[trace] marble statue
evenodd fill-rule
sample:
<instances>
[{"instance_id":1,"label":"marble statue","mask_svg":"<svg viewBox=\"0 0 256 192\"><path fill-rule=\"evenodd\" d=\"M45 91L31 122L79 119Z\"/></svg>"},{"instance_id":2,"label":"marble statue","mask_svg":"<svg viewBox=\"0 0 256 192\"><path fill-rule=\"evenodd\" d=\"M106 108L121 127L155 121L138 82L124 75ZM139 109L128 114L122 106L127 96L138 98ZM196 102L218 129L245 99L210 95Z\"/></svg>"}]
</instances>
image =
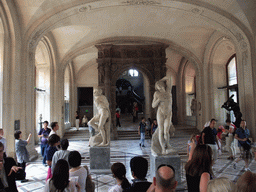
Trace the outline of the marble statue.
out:
<instances>
[{"instance_id":1,"label":"marble statue","mask_svg":"<svg viewBox=\"0 0 256 192\"><path fill-rule=\"evenodd\" d=\"M94 103L97 108L98 112L88 123L88 125L93 127L96 130L100 132L94 136L90 138L89 143L89 144L91 147L96 146L108 146L110 143L110 132L111 114L109 108L109 103L106 97L107 96L102 95L102 90L97 88L97 89L94 90Z\"/></svg>"},{"instance_id":2,"label":"marble statue","mask_svg":"<svg viewBox=\"0 0 256 192\"><path fill-rule=\"evenodd\" d=\"M153 97L152 107L155 108L157 107L157 112L156 116L158 124L158 128L157 129L153 135L152 139L152 143L151 147L152 153L159 155L165 155L177 152L173 149L169 143L170 139L170 131L174 132L174 128L172 124L172 100L171 87L170 78L168 77L164 77L164 78L156 82L155 87L156 90Z\"/></svg>"}]
</instances>

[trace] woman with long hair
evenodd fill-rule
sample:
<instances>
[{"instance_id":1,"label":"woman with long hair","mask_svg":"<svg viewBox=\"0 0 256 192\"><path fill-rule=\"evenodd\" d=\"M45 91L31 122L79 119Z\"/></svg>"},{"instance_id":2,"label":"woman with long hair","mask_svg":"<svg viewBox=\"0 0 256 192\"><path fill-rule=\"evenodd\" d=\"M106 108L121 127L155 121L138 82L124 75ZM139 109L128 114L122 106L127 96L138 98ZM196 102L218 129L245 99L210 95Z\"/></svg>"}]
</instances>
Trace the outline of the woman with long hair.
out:
<instances>
[{"instance_id":1,"label":"woman with long hair","mask_svg":"<svg viewBox=\"0 0 256 192\"><path fill-rule=\"evenodd\" d=\"M80 192L80 186L74 181L69 181L69 166L67 161L63 159L59 159L61 160L58 160L54 169L53 175L51 179L48 179L44 189L44 192Z\"/></svg>"},{"instance_id":2,"label":"woman with long hair","mask_svg":"<svg viewBox=\"0 0 256 192\"><path fill-rule=\"evenodd\" d=\"M129 190L131 186L131 185L127 179L125 175L126 175L126 171L125 166L121 163L115 163L111 166L111 170L113 174L113 176L116 180L117 181L117 185L114 186L109 189L108 192L124 192Z\"/></svg>"},{"instance_id":3,"label":"woman with long hair","mask_svg":"<svg viewBox=\"0 0 256 192\"><path fill-rule=\"evenodd\" d=\"M186 177L188 189L188 192L206 192L207 190L207 185L209 181L212 177L213 176L212 165L213 165L212 152L211 147L210 147L206 145L197 145L197 147L194 141L191 145L191 150L189 156L189 160L185 166L186 173Z\"/></svg>"}]
</instances>

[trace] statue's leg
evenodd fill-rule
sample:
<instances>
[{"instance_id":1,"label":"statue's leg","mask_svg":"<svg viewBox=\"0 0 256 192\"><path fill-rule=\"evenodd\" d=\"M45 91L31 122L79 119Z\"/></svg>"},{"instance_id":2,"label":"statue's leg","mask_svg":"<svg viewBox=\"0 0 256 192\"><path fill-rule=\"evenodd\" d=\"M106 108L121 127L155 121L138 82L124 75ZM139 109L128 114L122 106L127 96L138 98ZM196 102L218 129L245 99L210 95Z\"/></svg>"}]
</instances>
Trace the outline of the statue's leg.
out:
<instances>
[{"instance_id":1,"label":"statue's leg","mask_svg":"<svg viewBox=\"0 0 256 192\"><path fill-rule=\"evenodd\" d=\"M162 154L165 154L166 144L165 145L164 134L164 118L162 114L160 114L159 110L157 114L158 127L159 133L158 138L159 136L159 142L161 146L162 150Z\"/></svg>"},{"instance_id":2,"label":"statue's leg","mask_svg":"<svg viewBox=\"0 0 256 192\"><path fill-rule=\"evenodd\" d=\"M99 116L97 115L93 117L88 123L88 125L92 126L94 129L98 131L98 124L95 123L99 121Z\"/></svg>"},{"instance_id":3,"label":"statue's leg","mask_svg":"<svg viewBox=\"0 0 256 192\"><path fill-rule=\"evenodd\" d=\"M102 146L107 145L107 138L106 138L107 136L105 128L107 122L108 116L109 118L109 113L103 110L101 111L102 113L99 120L99 125L98 125L100 133L101 133L102 139L103 140L101 144L99 145Z\"/></svg>"},{"instance_id":4,"label":"statue's leg","mask_svg":"<svg viewBox=\"0 0 256 192\"><path fill-rule=\"evenodd\" d=\"M102 137L102 141L103 140L101 144L98 146L102 146L106 145L106 133L104 129L105 128L101 129L100 128L100 133Z\"/></svg>"},{"instance_id":5,"label":"statue's leg","mask_svg":"<svg viewBox=\"0 0 256 192\"><path fill-rule=\"evenodd\" d=\"M170 134L171 120L170 116L168 117L164 120L164 139L166 143L167 147L169 144L170 138Z\"/></svg>"},{"instance_id":6,"label":"statue's leg","mask_svg":"<svg viewBox=\"0 0 256 192\"><path fill-rule=\"evenodd\" d=\"M164 139L167 144L169 144L170 136L170 131L169 133L170 129L170 122L169 118L168 118L164 120Z\"/></svg>"}]
</instances>

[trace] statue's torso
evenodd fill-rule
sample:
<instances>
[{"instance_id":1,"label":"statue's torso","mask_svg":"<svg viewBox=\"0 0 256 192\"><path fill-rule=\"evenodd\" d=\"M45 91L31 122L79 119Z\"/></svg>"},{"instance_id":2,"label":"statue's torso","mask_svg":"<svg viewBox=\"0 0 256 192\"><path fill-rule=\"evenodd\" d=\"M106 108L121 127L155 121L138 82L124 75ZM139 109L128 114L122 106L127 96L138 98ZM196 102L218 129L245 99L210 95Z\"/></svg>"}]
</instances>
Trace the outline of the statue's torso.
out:
<instances>
[{"instance_id":1,"label":"statue's torso","mask_svg":"<svg viewBox=\"0 0 256 192\"><path fill-rule=\"evenodd\" d=\"M171 94L170 94L166 92L158 92L157 96L160 101L158 106L158 110L162 113L164 114L171 113L172 111L172 98Z\"/></svg>"}]
</instances>

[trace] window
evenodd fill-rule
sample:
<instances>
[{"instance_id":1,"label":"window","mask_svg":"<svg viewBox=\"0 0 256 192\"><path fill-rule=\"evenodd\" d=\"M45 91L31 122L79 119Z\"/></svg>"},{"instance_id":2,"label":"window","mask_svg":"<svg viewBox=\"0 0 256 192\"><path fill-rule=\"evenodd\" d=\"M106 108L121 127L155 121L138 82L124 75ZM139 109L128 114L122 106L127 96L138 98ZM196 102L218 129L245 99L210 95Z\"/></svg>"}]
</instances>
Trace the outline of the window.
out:
<instances>
[{"instance_id":1,"label":"window","mask_svg":"<svg viewBox=\"0 0 256 192\"><path fill-rule=\"evenodd\" d=\"M228 78L228 85L231 86L237 84L237 78L236 63L236 57L235 57L231 58L231 59L227 66Z\"/></svg>"},{"instance_id":2,"label":"window","mask_svg":"<svg viewBox=\"0 0 256 192\"><path fill-rule=\"evenodd\" d=\"M238 103L238 92L237 75L236 58L236 57L234 54L229 60L227 64L227 85L228 97L231 97L229 96L234 95L233 100Z\"/></svg>"},{"instance_id":3,"label":"window","mask_svg":"<svg viewBox=\"0 0 256 192\"><path fill-rule=\"evenodd\" d=\"M133 77L138 77L138 73L139 74L137 70L133 69L130 69L129 71L129 75Z\"/></svg>"},{"instance_id":4,"label":"window","mask_svg":"<svg viewBox=\"0 0 256 192\"><path fill-rule=\"evenodd\" d=\"M229 60L227 63L226 69L227 75L227 96L229 97L233 95L234 95L233 98L234 102L239 103L238 96L238 91L237 70L236 59L236 55L233 55ZM233 123L235 120L235 116L233 111L230 111L230 119Z\"/></svg>"}]
</instances>

